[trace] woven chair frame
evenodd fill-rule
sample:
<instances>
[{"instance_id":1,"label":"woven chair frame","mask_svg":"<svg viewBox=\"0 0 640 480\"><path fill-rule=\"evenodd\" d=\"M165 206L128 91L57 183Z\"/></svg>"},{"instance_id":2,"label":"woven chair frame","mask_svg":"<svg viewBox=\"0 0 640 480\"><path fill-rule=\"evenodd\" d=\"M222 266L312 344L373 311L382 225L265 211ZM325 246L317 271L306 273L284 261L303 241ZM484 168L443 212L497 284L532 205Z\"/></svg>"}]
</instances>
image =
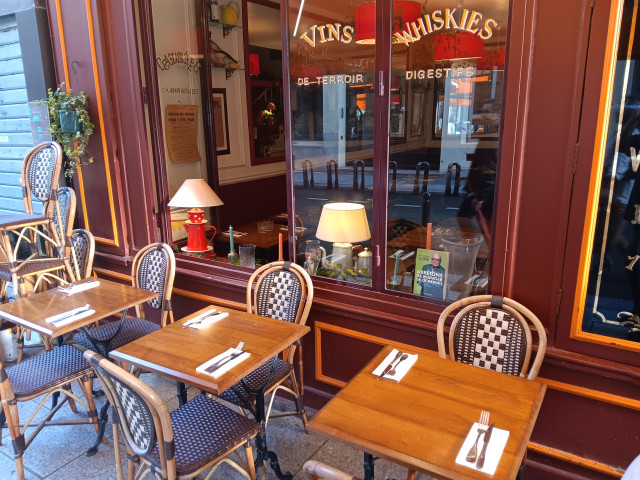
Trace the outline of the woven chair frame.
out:
<instances>
[{"instance_id":1,"label":"woven chair frame","mask_svg":"<svg viewBox=\"0 0 640 480\"><path fill-rule=\"evenodd\" d=\"M346 473L316 460L307 460L303 466L303 480L360 480L359 478Z\"/></svg>"},{"instance_id":2,"label":"woven chair frame","mask_svg":"<svg viewBox=\"0 0 640 480\"><path fill-rule=\"evenodd\" d=\"M253 466L253 456L250 442L246 442L244 446L249 468L249 474L233 460L226 458L228 454L235 453L244 445L240 444L230 448L223 454L213 459L198 469L183 477L177 476L175 455L168 458L167 452L175 452L174 435L170 414L165 404L156 392L136 377L93 351L87 350L83 355L105 387L105 392L110 403L118 416L114 416L113 428L114 448L119 480L122 478L122 467L118 444L119 433L122 429L128 456L127 479L131 480L144 478L149 470L157 478L159 474L162 479L173 480L179 478L193 478L209 470L203 480L208 480L220 464L227 463L250 480L255 480L255 470ZM147 456L136 453L135 442L132 438L128 428L118 428L126 417L110 376L114 378L133 391L146 405L152 417L155 440L164 448L158 448L160 460L160 469ZM139 467L138 473L134 470Z\"/></svg>"},{"instance_id":3,"label":"woven chair frame","mask_svg":"<svg viewBox=\"0 0 640 480\"><path fill-rule=\"evenodd\" d=\"M82 229L74 229L71 234L71 257L76 276L78 280L88 278L92 276L93 262L95 254L95 240L93 235L88 230ZM75 246L75 239L79 238L86 243L86 249L84 257L78 252ZM81 271L80 267L82 264L85 266Z\"/></svg>"},{"instance_id":4,"label":"woven chair frame","mask_svg":"<svg viewBox=\"0 0 640 480\"><path fill-rule=\"evenodd\" d=\"M387 226L388 237L387 240L389 241L402 235L410 231L423 227L420 223L407 219L394 219L388 221ZM402 229L406 231L400 231L400 227L407 227Z\"/></svg>"},{"instance_id":5,"label":"woven chair frame","mask_svg":"<svg viewBox=\"0 0 640 480\"><path fill-rule=\"evenodd\" d=\"M437 326L437 336L439 357L455 360L455 352L453 334L460 319L473 310L484 309L489 310L493 309L505 311L516 319L523 327L525 333L526 349L522 369L520 376L530 379L536 379L545 355L547 343L546 333L542 324L536 315L520 303L508 298L501 298L503 304L498 307L492 305L492 295L479 295L466 298L453 303L446 308L440 315ZM533 362L529 368L533 346L533 337L531 331L531 325L536 330L538 338L537 349ZM445 324L449 316L458 309L460 310L453 319L449 328L448 342L445 341Z\"/></svg>"},{"instance_id":6,"label":"woven chair frame","mask_svg":"<svg viewBox=\"0 0 640 480\"><path fill-rule=\"evenodd\" d=\"M132 266L132 285L137 288L142 288L139 279L139 274L147 255L157 250L166 255L167 261L167 269L165 273L164 283L159 295L161 304L161 327L167 326L167 318L171 325L174 321L173 311L170 306L175 276L175 255L169 245L162 243L153 243L146 246L139 251L134 258ZM136 317L144 319L144 305L136 305Z\"/></svg>"},{"instance_id":7,"label":"woven chair frame","mask_svg":"<svg viewBox=\"0 0 640 480\"><path fill-rule=\"evenodd\" d=\"M51 174L51 181L50 190L53 191L56 189L56 185L62 167L63 153L61 146L55 142L47 142L38 145L28 152L23 161L21 179L23 187L23 197L25 213L33 213L32 189L33 190L32 180L30 177L30 172L32 164L43 150L51 148L54 152L55 158L55 162ZM51 218L51 207L46 200L44 209L43 211L45 215Z\"/></svg>"},{"instance_id":8,"label":"woven chair frame","mask_svg":"<svg viewBox=\"0 0 640 480\"><path fill-rule=\"evenodd\" d=\"M54 223L57 228L57 232L61 242L66 242L70 239L73 229L77 205L76 195L73 189L66 187L57 188L57 202L54 203L53 208L53 215ZM60 198L66 198L66 212L62 208Z\"/></svg>"},{"instance_id":9,"label":"woven chair frame","mask_svg":"<svg viewBox=\"0 0 640 480\"><path fill-rule=\"evenodd\" d=\"M14 447L14 457L16 468L16 479L25 480L23 454L41 430L46 426L86 424L93 424L97 434L99 429L96 407L93 398L90 370L82 371L72 377L68 377L57 383L27 395L17 397L11 385L9 377L3 364L3 358L0 354L0 398L6 422ZM76 411L75 402L79 403L87 410L88 418L56 421L52 419L61 407L68 402L72 411ZM17 403L31 400L42 396L37 405L26 421L21 421ZM62 394L53 408L34 425L34 419L43 407L47 406L49 399L55 394ZM86 400L84 400L72 393L71 384L77 381ZM26 435L26 428L34 428L30 435ZM3 426L0 422L0 438L2 435Z\"/></svg>"},{"instance_id":10,"label":"woven chair frame","mask_svg":"<svg viewBox=\"0 0 640 480\"><path fill-rule=\"evenodd\" d=\"M313 284L311 278L305 270L297 264L281 261L276 261L263 266L256 270L251 276L248 282L246 295L247 303L247 313L258 314L258 294L261 284L269 278L269 274L284 270L288 264L288 271L296 277L300 285L300 299L298 304L294 322L300 325L305 325L312 305L314 293ZM302 344L297 342L288 347L282 353L283 360L290 364L289 373L267 390L266 394L272 393L265 417L267 423L271 415L271 411L276 392L282 389L293 395L297 402L304 394ZM291 415L300 415L305 429L307 421L303 406L297 405L296 411L278 413L271 416L274 418ZM297 379L294 364L295 354L299 345L298 356L298 376Z\"/></svg>"}]
</instances>

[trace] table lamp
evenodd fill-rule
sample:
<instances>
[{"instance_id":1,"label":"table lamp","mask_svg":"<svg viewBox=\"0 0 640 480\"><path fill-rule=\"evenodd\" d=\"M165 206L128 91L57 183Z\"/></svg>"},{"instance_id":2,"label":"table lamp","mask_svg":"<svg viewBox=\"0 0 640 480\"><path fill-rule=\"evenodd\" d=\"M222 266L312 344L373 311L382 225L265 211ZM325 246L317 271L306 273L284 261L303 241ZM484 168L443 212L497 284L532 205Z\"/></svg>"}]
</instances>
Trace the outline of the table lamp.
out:
<instances>
[{"instance_id":1,"label":"table lamp","mask_svg":"<svg viewBox=\"0 0 640 480\"><path fill-rule=\"evenodd\" d=\"M325 241L333 242L332 263L336 263L340 257L344 257L342 264L343 269L348 269L353 268L353 242L362 242L370 239L371 235L364 206L359 204L349 203L328 203L323 206L316 234L317 239Z\"/></svg>"},{"instance_id":2,"label":"table lamp","mask_svg":"<svg viewBox=\"0 0 640 480\"><path fill-rule=\"evenodd\" d=\"M185 222L184 226L188 236L187 246L181 249L186 252L206 252L214 248L207 245L205 230L205 225L208 221L204 219L204 211L201 207L211 207L223 205L222 201L204 179L186 179L167 205L171 207L193 207L188 212L189 219Z\"/></svg>"}]
</instances>

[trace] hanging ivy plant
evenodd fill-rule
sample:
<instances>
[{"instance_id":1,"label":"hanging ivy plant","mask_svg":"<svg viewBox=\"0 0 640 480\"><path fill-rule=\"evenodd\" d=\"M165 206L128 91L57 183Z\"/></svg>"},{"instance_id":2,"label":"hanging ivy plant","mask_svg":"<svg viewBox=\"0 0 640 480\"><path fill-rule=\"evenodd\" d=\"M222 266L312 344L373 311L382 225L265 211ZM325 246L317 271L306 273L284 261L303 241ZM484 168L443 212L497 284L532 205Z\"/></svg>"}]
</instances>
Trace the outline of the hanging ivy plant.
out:
<instances>
[{"instance_id":1,"label":"hanging ivy plant","mask_svg":"<svg viewBox=\"0 0 640 480\"><path fill-rule=\"evenodd\" d=\"M48 88L48 97L46 101L48 108L50 125L49 130L53 140L60 144L66 154L65 169L65 176L70 178L74 175L78 165L92 163L93 157L85 158L88 154L86 148L90 137L93 132L94 126L89 116L87 96L83 91L75 96L71 90L63 91L64 82L54 91Z\"/></svg>"}]
</instances>

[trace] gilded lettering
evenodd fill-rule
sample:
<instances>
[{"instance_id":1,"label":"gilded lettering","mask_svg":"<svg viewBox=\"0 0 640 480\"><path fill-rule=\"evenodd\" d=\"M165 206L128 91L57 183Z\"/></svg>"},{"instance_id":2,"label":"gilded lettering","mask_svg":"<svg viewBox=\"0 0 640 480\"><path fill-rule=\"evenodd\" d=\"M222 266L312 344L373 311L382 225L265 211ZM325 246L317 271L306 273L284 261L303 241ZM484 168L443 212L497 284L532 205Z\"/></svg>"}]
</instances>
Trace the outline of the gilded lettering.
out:
<instances>
[{"instance_id":1,"label":"gilded lettering","mask_svg":"<svg viewBox=\"0 0 640 480\"><path fill-rule=\"evenodd\" d=\"M352 41L353 37L354 28L351 26L344 26L342 32L342 37L341 41L344 43L349 43Z\"/></svg>"},{"instance_id":2,"label":"gilded lettering","mask_svg":"<svg viewBox=\"0 0 640 480\"><path fill-rule=\"evenodd\" d=\"M314 25L310 28L312 35L312 39L309 38L307 32L303 33L300 37L301 38L307 42L310 46L315 48L316 43L315 40L315 33L317 26L318 25Z\"/></svg>"},{"instance_id":3,"label":"gilded lettering","mask_svg":"<svg viewBox=\"0 0 640 480\"><path fill-rule=\"evenodd\" d=\"M356 78L355 83L362 83L363 81L363 75L361 74L356 74L355 76Z\"/></svg>"},{"instance_id":4,"label":"gilded lettering","mask_svg":"<svg viewBox=\"0 0 640 480\"><path fill-rule=\"evenodd\" d=\"M448 68L444 68L445 73L445 77L449 77L450 71L451 73L451 68L447 67Z\"/></svg>"},{"instance_id":5,"label":"gilded lettering","mask_svg":"<svg viewBox=\"0 0 640 480\"><path fill-rule=\"evenodd\" d=\"M411 26L418 40L422 35L426 36L428 33L426 29L423 21L422 18L418 18L417 20L411 23Z\"/></svg>"},{"instance_id":6,"label":"gilded lettering","mask_svg":"<svg viewBox=\"0 0 640 480\"><path fill-rule=\"evenodd\" d=\"M489 39L492 35L492 26L495 27L497 26L497 21L494 19L490 18L485 21L485 22L483 30L479 33L480 39L481 37L484 41L485 40Z\"/></svg>"},{"instance_id":7,"label":"gilded lettering","mask_svg":"<svg viewBox=\"0 0 640 480\"><path fill-rule=\"evenodd\" d=\"M414 71L410 71L408 69L405 73L405 78L406 80L410 80L412 79L414 75Z\"/></svg>"},{"instance_id":8,"label":"gilded lettering","mask_svg":"<svg viewBox=\"0 0 640 480\"><path fill-rule=\"evenodd\" d=\"M411 33L404 30L401 32L395 32L394 35L397 40L407 46L409 45L409 42L413 42L419 40L420 37L414 38L411 34Z\"/></svg>"},{"instance_id":9,"label":"gilded lettering","mask_svg":"<svg viewBox=\"0 0 640 480\"><path fill-rule=\"evenodd\" d=\"M460 28L463 29L464 29L464 24L465 26L468 16L469 12L468 9L464 9L461 17L460 24Z\"/></svg>"},{"instance_id":10,"label":"gilded lettering","mask_svg":"<svg viewBox=\"0 0 640 480\"><path fill-rule=\"evenodd\" d=\"M456 9L451 9L447 8L446 10L445 8L445 28L452 28L457 29L459 28L453 16L453 15L456 11Z\"/></svg>"},{"instance_id":11,"label":"gilded lettering","mask_svg":"<svg viewBox=\"0 0 640 480\"><path fill-rule=\"evenodd\" d=\"M320 26L319 25L318 30L320 33L320 43L324 43L328 41L325 34L325 26Z\"/></svg>"},{"instance_id":12,"label":"gilded lettering","mask_svg":"<svg viewBox=\"0 0 640 480\"><path fill-rule=\"evenodd\" d=\"M339 41L340 37L340 28L341 24L340 23L336 23L334 24L327 24L327 27L329 31L329 36L328 41L332 41L334 40Z\"/></svg>"},{"instance_id":13,"label":"gilded lettering","mask_svg":"<svg viewBox=\"0 0 640 480\"><path fill-rule=\"evenodd\" d=\"M477 33L479 29L477 28L476 27L480 19L481 20L482 19L482 15L478 12L477 11L473 11L466 27L466 30L472 33Z\"/></svg>"},{"instance_id":14,"label":"gilded lettering","mask_svg":"<svg viewBox=\"0 0 640 480\"><path fill-rule=\"evenodd\" d=\"M432 33L433 29L431 23L431 18L429 14L425 14L423 17L426 22L428 33Z\"/></svg>"},{"instance_id":15,"label":"gilded lettering","mask_svg":"<svg viewBox=\"0 0 640 480\"><path fill-rule=\"evenodd\" d=\"M473 67L466 67L466 76L468 77L472 77L475 73L475 68Z\"/></svg>"},{"instance_id":16,"label":"gilded lettering","mask_svg":"<svg viewBox=\"0 0 640 480\"><path fill-rule=\"evenodd\" d=\"M432 12L431 17L434 23L434 29L432 30L437 31L443 28L444 24L444 21L441 16L442 14L441 10L434 10L436 11Z\"/></svg>"}]
</instances>

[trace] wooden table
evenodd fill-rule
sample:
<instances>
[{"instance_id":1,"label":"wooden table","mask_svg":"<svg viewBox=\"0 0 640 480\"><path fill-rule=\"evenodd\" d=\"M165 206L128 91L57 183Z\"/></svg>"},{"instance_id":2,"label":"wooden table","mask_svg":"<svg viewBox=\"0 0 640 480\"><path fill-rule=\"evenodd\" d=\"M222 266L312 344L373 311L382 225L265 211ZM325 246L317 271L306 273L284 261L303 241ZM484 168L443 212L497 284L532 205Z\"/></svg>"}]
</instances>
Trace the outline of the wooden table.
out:
<instances>
[{"instance_id":1,"label":"wooden table","mask_svg":"<svg viewBox=\"0 0 640 480\"><path fill-rule=\"evenodd\" d=\"M182 324L204 312L211 307L207 307L181 320L123 346L112 352L111 357L144 369L216 394L222 393L310 331L309 327L244 312L231 310L215 306L218 311L228 311L230 315L203 329L183 328ZM212 358L231 348L235 348L240 341L244 342L243 350L250 352L251 356L216 379L211 376L196 372L196 368ZM257 450L256 468L260 466L268 459L278 478L293 478L289 475L281 473L276 454L267 449L266 435L258 435L256 440ZM256 410L256 420L264 427L264 394L265 386L257 393Z\"/></svg>"},{"instance_id":2,"label":"wooden table","mask_svg":"<svg viewBox=\"0 0 640 480\"><path fill-rule=\"evenodd\" d=\"M367 452L364 459L370 459L372 454L426 474L449 479L487 479L487 474L454 463L456 457L473 423L478 421L481 410L490 410L490 422L495 422L496 427L511 432L493 479L512 479L516 477L546 390L545 384L439 358L434 352L416 348L404 349L407 353L419 353L419 359L400 382L386 379L377 380L372 372L393 349L388 345L326 405L307 425L310 430L339 440ZM369 461L372 471L365 471L365 478L373 478L373 462Z\"/></svg>"},{"instance_id":3,"label":"wooden table","mask_svg":"<svg viewBox=\"0 0 640 480\"><path fill-rule=\"evenodd\" d=\"M100 285L94 288L69 295L59 292L57 288L33 294L10 303L0 304L0 317L53 338L59 337L73 331L90 325L97 321L118 313L126 313L127 309L143 303L156 297L157 293L106 280L100 279ZM96 312L92 315L66 325L56 326L48 323L44 320L51 316L69 311L88 304Z\"/></svg>"},{"instance_id":4,"label":"wooden table","mask_svg":"<svg viewBox=\"0 0 640 480\"><path fill-rule=\"evenodd\" d=\"M285 226L274 223L273 230L263 233L259 233L258 230L257 221L237 227L234 226L234 244L255 244L257 248L269 249L278 245L279 239L279 234L282 233L283 239L283 243L288 240L288 231ZM229 242L229 235L223 232L216 237L221 241ZM246 233L246 235L238 236L236 232Z\"/></svg>"}]
</instances>

